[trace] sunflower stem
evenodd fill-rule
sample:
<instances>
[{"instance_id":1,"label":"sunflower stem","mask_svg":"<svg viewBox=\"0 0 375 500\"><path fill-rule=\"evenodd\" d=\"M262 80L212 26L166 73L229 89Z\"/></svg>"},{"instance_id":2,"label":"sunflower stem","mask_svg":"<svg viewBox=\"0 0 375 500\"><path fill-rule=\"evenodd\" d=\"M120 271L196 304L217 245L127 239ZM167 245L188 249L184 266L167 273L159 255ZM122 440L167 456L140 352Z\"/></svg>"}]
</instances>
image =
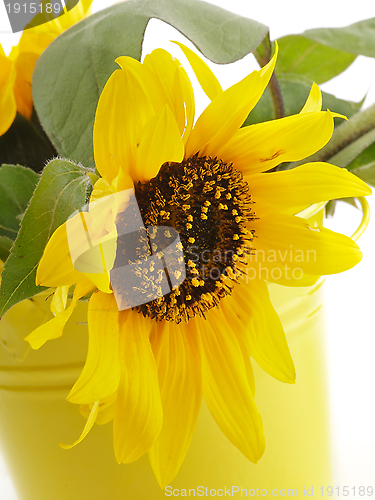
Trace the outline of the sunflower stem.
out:
<instances>
[{"instance_id":1,"label":"sunflower stem","mask_svg":"<svg viewBox=\"0 0 375 500\"><path fill-rule=\"evenodd\" d=\"M275 118L281 118L285 117L285 112L284 105L282 97L282 95L279 83L275 73L271 77L269 85L271 92L274 108L275 114Z\"/></svg>"},{"instance_id":2,"label":"sunflower stem","mask_svg":"<svg viewBox=\"0 0 375 500\"><path fill-rule=\"evenodd\" d=\"M270 79L269 86L273 103L274 113L274 118L276 119L285 117L285 112L283 100L281 91L279 83L276 75L275 71ZM254 51L254 55L256 59L260 66L263 66L269 62L272 56L272 43L269 37L269 32L263 40L261 45Z\"/></svg>"},{"instance_id":3,"label":"sunflower stem","mask_svg":"<svg viewBox=\"0 0 375 500\"><path fill-rule=\"evenodd\" d=\"M356 155L360 154L370 143L374 142L372 136L375 129L375 104L356 114L347 121L339 125L335 130L329 143L319 151L313 155L303 160L285 165L284 169L290 169L307 162L322 161L331 161L341 167L345 167L354 159L350 153L351 147L357 141ZM347 148L348 154L338 154Z\"/></svg>"}]
</instances>

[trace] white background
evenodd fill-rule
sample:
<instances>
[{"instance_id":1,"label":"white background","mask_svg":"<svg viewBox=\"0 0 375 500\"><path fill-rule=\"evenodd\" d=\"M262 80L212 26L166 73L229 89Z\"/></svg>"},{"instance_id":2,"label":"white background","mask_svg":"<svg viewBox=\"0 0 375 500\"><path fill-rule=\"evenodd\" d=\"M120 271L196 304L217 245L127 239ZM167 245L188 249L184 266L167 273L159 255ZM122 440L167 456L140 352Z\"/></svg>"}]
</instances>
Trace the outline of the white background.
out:
<instances>
[{"instance_id":1,"label":"white background","mask_svg":"<svg viewBox=\"0 0 375 500\"><path fill-rule=\"evenodd\" d=\"M375 291L375 216L359 243L364 255L362 262L353 269L340 275L328 277L326 287L328 360L335 476L333 486L375 486L375 406L374 401L375 367L374 359L375 347L374 307ZM210 0L215 4L233 12L252 18L270 26L271 40L288 34L300 33L307 29L321 27L340 27L375 16L375 1L357 0L353 2L334 0L316 0L309 2L305 0ZM320 87L342 98L359 101L367 94L365 107L375 102L375 59L360 57L341 75ZM169 39L185 41L177 31L153 19L147 28L144 52L149 52L160 45L173 53L174 49ZM256 66L251 55L230 67L211 65L225 88L236 82ZM341 203L334 220L326 222L328 227L350 235L355 229L360 219L360 212ZM19 37L10 33L3 3L0 3L0 40L7 52ZM0 500L18 500L5 467L0 458ZM103 0L93 0L93 12L100 10L115 2ZM199 105L201 111L207 103L203 97ZM375 201L370 200L370 204L375 214ZM183 61L180 52L177 56Z\"/></svg>"}]
</instances>

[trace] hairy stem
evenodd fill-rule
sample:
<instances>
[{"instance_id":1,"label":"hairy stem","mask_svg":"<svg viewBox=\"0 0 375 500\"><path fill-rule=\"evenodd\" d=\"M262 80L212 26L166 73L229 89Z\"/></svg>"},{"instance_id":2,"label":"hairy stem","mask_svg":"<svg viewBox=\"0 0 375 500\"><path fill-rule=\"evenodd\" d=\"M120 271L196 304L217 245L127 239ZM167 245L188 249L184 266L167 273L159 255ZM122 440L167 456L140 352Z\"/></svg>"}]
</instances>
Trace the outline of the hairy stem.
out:
<instances>
[{"instance_id":1,"label":"hairy stem","mask_svg":"<svg viewBox=\"0 0 375 500\"><path fill-rule=\"evenodd\" d=\"M284 105L281 91L279 83L275 73L275 71L270 79L269 86L273 103L274 113L274 118L283 118L285 115ZM266 37L263 39L261 47L254 51L254 56L261 67L268 63L272 56L272 44L269 37L269 32Z\"/></svg>"}]
</instances>

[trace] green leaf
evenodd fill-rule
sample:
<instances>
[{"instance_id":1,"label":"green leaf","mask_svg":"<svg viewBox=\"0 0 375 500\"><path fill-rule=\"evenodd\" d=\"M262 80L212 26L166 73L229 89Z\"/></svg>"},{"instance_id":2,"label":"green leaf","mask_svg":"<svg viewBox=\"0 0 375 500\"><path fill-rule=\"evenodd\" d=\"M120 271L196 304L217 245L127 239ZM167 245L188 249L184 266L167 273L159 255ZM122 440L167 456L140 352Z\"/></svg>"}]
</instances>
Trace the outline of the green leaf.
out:
<instances>
[{"instance_id":1,"label":"green leaf","mask_svg":"<svg viewBox=\"0 0 375 500\"><path fill-rule=\"evenodd\" d=\"M81 167L68 160L57 159L52 161L45 167L38 185L23 218L20 230L3 270L0 291L0 317L11 307L22 300L32 297L46 288L35 284L36 270L46 245L53 232L77 209L85 204L88 191L91 187L90 179L85 170Z\"/></svg>"},{"instance_id":2,"label":"green leaf","mask_svg":"<svg viewBox=\"0 0 375 500\"><path fill-rule=\"evenodd\" d=\"M24 213L32 196L40 176L32 170L19 165L2 165L0 169L0 236L4 236L13 240L15 239L19 230L20 221L19 216Z\"/></svg>"},{"instance_id":3,"label":"green leaf","mask_svg":"<svg viewBox=\"0 0 375 500\"><path fill-rule=\"evenodd\" d=\"M299 113L304 105L311 89L313 81L301 75L287 74L289 75L281 74L278 79L283 98L286 116ZM271 94L268 87L262 97L244 123L245 126L274 119ZM339 99L327 92L322 92L323 100L322 110L326 110L328 108L333 111L343 114L349 118L354 114L358 112L363 102L358 103Z\"/></svg>"},{"instance_id":4,"label":"green leaf","mask_svg":"<svg viewBox=\"0 0 375 500\"><path fill-rule=\"evenodd\" d=\"M323 28L307 30L302 35L307 38L336 49L358 55L362 55L370 57L375 57L375 18L371 18L366 20L358 22L349 26L341 28Z\"/></svg>"},{"instance_id":5,"label":"green leaf","mask_svg":"<svg viewBox=\"0 0 375 500\"><path fill-rule=\"evenodd\" d=\"M342 72L355 60L356 56L350 53L323 45L316 41L311 40L301 35L291 35L278 39L279 54L276 66L276 73L290 73L304 75L319 84L329 80Z\"/></svg>"},{"instance_id":6,"label":"green leaf","mask_svg":"<svg viewBox=\"0 0 375 500\"><path fill-rule=\"evenodd\" d=\"M110 75L117 67L115 60L118 56L127 55L139 60L146 26L151 18L158 18L173 26L188 37L202 53L214 62L225 63L236 61L255 49L269 30L262 24L229 12L208 3L198 0L129 0L120 3L87 18L71 28L56 39L43 53L37 62L33 77L33 93L34 103L42 124L53 143L61 155L69 157L86 165L94 165L92 138L94 115L100 93Z\"/></svg>"},{"instance_id":7,"label":"green leaf","mask_svg":"<svg viewBox=\"0 0 375 500\"><path fill-rule=\"evenodd\" d=\"M13 240L5 236L0 236L0 261L5 262L9 256L10 250L13 244Z\"/></svg>"},{"instance_id":8,"label":"green leaf","mask_svg":"<svg viewBox=\"0 0 375 500\"><path fill-rule=\"evenodd\" d=\"M44 132L40 125L35 112L34 113L31 121L18 114L8 131L0 137L0 164L20 164L30 168L37 172L42 170L47 160L51 159L58 154L55 149Z\"/></svg>"},{"instance_id":9,"label":"green leaf","mask_svg":"<svg viewBox=\"0 0 375 500\"><path fill-rule=\"evenodd\" d=\"M372 162L357 168L351 170L353 174L357 175L360 178L367 183L373 186L375 186L375 161Z\"/></svg>"}]
</instances>

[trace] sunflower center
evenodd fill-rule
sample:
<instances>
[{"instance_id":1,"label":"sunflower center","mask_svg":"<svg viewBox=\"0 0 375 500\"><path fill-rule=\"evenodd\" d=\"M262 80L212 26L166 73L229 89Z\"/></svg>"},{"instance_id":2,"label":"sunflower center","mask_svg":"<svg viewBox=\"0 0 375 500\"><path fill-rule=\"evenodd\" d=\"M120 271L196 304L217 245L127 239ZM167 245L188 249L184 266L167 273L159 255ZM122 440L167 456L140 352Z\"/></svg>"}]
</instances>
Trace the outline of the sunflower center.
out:
<instances>
[{"instance_id":1,"label":"sunflower center","mask_svg":"<svg viewBox=\"0 0 375 500\"><path fill-rule=\"evenodd\" d=\"M230 293L241 272L238 265L243 260L253 236L246 228L245 223L256 218L251 208L253 203L248 191L248 186L241 173L233 168L232 164L227 164L216 158L195 156L181 163L164 163L157 176L147 183L138 183L135 187L135 193L145 226L170 226L179 233L185 263L186 279L168 294L137 307L138 312L153 319L172 321L187 321L197 314L204 317L206 311L218 305L219 301ZM152 233L149 240L152 246Z\"/></svg>"}]
</instances>

